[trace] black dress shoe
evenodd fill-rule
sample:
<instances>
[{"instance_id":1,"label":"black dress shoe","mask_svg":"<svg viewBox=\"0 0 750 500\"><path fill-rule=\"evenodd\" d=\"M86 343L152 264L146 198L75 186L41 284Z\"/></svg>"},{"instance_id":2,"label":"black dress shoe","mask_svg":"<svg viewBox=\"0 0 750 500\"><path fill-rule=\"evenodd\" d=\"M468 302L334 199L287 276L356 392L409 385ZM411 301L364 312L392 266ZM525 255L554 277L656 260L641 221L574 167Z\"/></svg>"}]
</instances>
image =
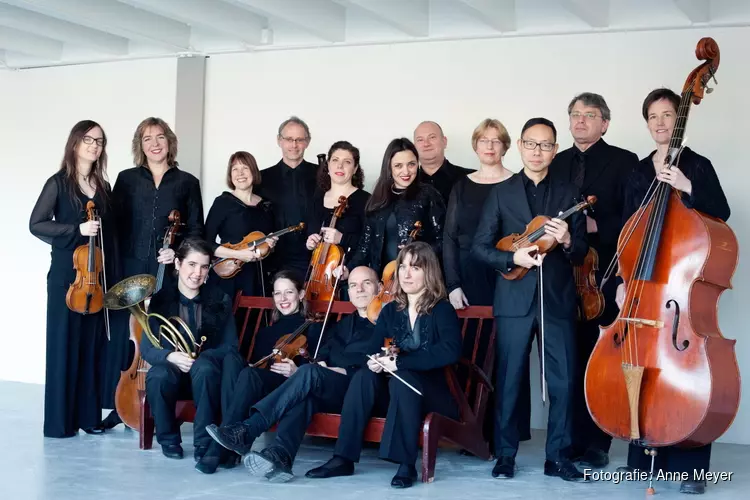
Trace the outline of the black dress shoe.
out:
<instances>
[{"instance_id":1,"label":"black dress shoe","mask_svg":"<svg viewBox=\"0 0 750 500\"><path fill-rule=\"evenodd\" d=\"M616 472L623 474L630 473L634 473L635 469L627 465L623 466L620 466L616 468Z\"/></svg>"},{"instance_id":2,"label":"black dress shoe","mask_svg":"<svg viewBox=\"0 0 750 500\"><path fill-rule=\"evenodd\" d=\"M200 461L206 453L208 448L209 447L205 446L197 445L198 446L194 446L194 459L196 463Z\"/></svg>"},{"instance_id":3,"label":"black dress shoe","mask_svg":"<svg viewBox=\"0 0 750 500\"><path fill-rule=\"evenodd\" d=\"M566 481L585 481L585 477L575 466L569 459L565 459L555 462L548 460L545 461L544 468L544 474L548 476L559 477Z\"/></svg>"},{"instance_id":4,"label":"black dress shoe","mask_svg":"<svg viewBox=\"0 0 750 500\"><path fill-rule=\"evenodd\" d=\"M180 444L167 444L162 446L162 452L166 457L174 459L182 459L184 455L183 449Z\"/></svg>"},{"instance_id":5,"label":"black dress shoe","mask_svg":"<svg viewBox=\"0 0 750 500\"><path fill-rule=\"evenodd\" d=\"M336 455L323 465L319 467L310 470L304 475L309 478L325 478L345 476L351 476L354 472L354 463L350 460Z\"/></svg>"},{"instance_id":6,"label":"black dress shoe","mask_svg":"<svg viewBox=\"0 0 750 500\"><path fill-rule=\"evenodd\" d=\"M706 487L706 481L685 480L681 482L680 493L689 494L704 494Z\"/></svg>"},{"instance_id":7,"label":"black dress shoe","mask_svg":"<svg viewBox=\"0 0 750 500\"><path fill-rule=\"evenodd\" d=\"M92 428L87 428L83 429L87 434L94 435L103 434L106 430L100 425Z\"/></svg>"},{"instance_id":8,"label":"black dress shoe","mask_svg":"<svg viewBox=\"0 0 750 500\"><path fill-rule=\"evenodd\" d=\"M227 449L233 451L239 455L244 455L250 452L253 444L254 438L248 434L248 427L242 423L236 423L219 427L214 424L208 425L206 428L207 433L218 443Z\"/></svg>"},{"instance_id":9,"label":"black dress shoe","mask_svg":"<svg viewBox=\"0 0 750 500\"><path fill-rule=\"evenodd\" d=\"M111 429L122 423L122 421L119 415L116 410L112 410L109 414L99 425L106 430Z\"/></svg>"},{"instance_id":10,"label":"black dress shoe","mask_svg":"<svg viewBox=\"0 0 750 500\"><path fill-rule=\"evenodd\" d=\"M403 489L411 487L418 477L417 471L415 465L409 465L401 464L396 474L391 481L391 487L399 489Z\"/></svg>"},{"instance_id":11,"label":"black dress shoe","mask_svg":"<svg viewBox=\"0 0 750 500\"><path fill-rule=\"evenodd\" d=\"M271 483L281 483L289 481L293 478L291 459L284 449L275 446L264 449L260 452L251 452L243 457L243 463L252 475L266 477Z\"/></svg>"},{"instance_id":12,"label":"black dress shoe","mask_svg":"<svg viewBox=\"0 0 750 500\"><path fill-rule=\"evenodd\" d=\"M515 467L515 460L513 457L501 456L497 461L492 471L492 477L502 479L509 479L514 477Z\"/></svg>"},{"instance_id":13,"label":"black dress shoe","mask_svg":"<svg viewBox=\"0 0 750 500\"><path fill-rule=\"evenodd\" d=\"M593 448L588 448L579 461L583 465L588 466L592 468L599 469L606 467L609 463L609 459L608 454L603 451L599 449Z\"/></svg>"}]
</instances>

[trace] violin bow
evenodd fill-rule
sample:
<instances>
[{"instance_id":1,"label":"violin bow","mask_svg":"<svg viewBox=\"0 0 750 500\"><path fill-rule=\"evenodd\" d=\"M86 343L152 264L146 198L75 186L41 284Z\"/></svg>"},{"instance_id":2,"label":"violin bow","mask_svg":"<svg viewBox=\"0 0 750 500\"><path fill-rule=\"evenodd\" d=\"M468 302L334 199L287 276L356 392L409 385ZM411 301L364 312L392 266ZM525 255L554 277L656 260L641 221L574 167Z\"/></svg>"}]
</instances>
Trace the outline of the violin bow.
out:
<instances>
[{"instance_id":1,"label":"violin bow","mask_svg":"<svg viewBox=\"0 0 750 500\"><path fill-rule=\"evenodd\" d=\"M423 394L413 386L401 377L394 372L388 368L382 363L374 356L367 354L368 358L374 361L379 365L387 372L394 377L403 383L418 395L423 396Z\"/></svg>"},{"instance_id":2,"label":"violin bow","mask_svg":"<svg viewBox=\"0 0 750 500\"><path fill-rule=\"evenodd\" d=\"M108 290L106 272L106 261L104 245L103 228L102 219L97 215L100 225L98 237L99 237L99 246L101 251L102 257L103 288L104 293L106 294ZM110 341L111 339L110 326L109 309L104 307L105 325L105 331L107 336L107 340Z\"/></svg>"},{"instance_id":3,"label":"violin bow","mask_svg":"<svg viewBox=\"0 0 750 500\"><path fill-rule=\"evenodd\" d=\"M316 361L323 336L327 322L332 306L335 297L335 293L339 283L343 270L341 271L337 277L333 288L333 292L329 301L327 310L318 340L315 352L313 357L313 361ZM348 247L341 260L341 264L342 268L347 253L350 251L350 247Z\"/></svg>"}]
</instances>

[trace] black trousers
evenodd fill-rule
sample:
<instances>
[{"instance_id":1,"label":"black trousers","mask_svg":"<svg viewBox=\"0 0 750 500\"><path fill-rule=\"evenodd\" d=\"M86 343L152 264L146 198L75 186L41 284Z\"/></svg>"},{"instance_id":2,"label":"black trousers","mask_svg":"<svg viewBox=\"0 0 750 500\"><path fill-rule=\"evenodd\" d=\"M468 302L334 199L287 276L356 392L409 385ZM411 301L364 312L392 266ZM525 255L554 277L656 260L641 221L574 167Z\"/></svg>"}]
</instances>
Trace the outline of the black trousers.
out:
<instances>
[{"instance_id":1,"label":"black trousers","mask_svg":"<svg viewBox=\"0 0 750 500\"><path fill-rule=\"evenodd\" d=\"M273 446L280 446L293 461L297 453L313 415L318 412L339 413L342 409L344 399L351 377L334 371L316 364L304 364L286 382L253 406L253 410L258 412L269 426L278 423L277 431Z\"/></svg>"},{"instance_id":2,"label":"black trousers","mask_svg":"<svg viewBox=\"0 0 750 500\"><path fill-rule=\"evenodd\" d=\"M66 303L67 286L48 282L46 353L46 367L43 432L45 437L63 438L75 435L79 428L84 429L94 427L101 421L101 410L100 383L103 370L102 362L104 357L103 348L106 341L103 313L83 315L69 310Z\"/></svg>"},{"instance_id":3,"label":"black trousers","mask_svg":"<svg viewBox=\"0 0 750 500\"><path fill-rule=\"evenodd\" d=\"M211 442L211 438L205 430L205 426L217 422L221 406L221 370L223 357L214 351L206 350L196 360L188 373L181 372L175 365L168 363L151 367L146 376L146 394L155 422L157 440L161 445L176 444L181 442L179 426L175 417L176 403L178 399L193 399L196 409L194 424L194 446L206 446Z\"/></svg>"},{"instance_id":4,"label":"black trousers","mask_svg":"<svg viewBox=\"0 0 750 500\"><path fill-rule=\"evenodd\" d=\"M380 446L380 458L396 463L414 465L418 456L419 435L425 415L431 412L436 412L452 418L458 418L458 409L448 388L442 368L426 372L399 370L397 374L421 392L423 396L418 395L395 377L388 377L383 373L377 374L364 367L354 375L345 396L341 416L338 439L335 446L334 454L356 462L360 457L363 441L364 430L371 416L386 413L386 420Z\"/></svg>"},{"instance_id":5,"label":"black trousers","mask_svg":"<svg viewBox=\"0 0 750 500\"><path fill-rule=\"evenodd\" d=\"M288 380L285 376L267 370L249 366L241 359L233 356L225 359L222 371L222 425L238 423L248 418L252 407L262 399Z\"/></svg>"},{"instance_id":6,"label":"black trousers","mask_svg":"<svg viewBox=\"0 0 750 500\"><path fill-rule=\"evenodd\" d=\"M535 303L528 315L521 317L496 317L497 331L497 368L496 389L498 396L496 407L495 452L499 456L515 457L519 443L519 404L523 378L528 375L531 345L540 323L539 310ZM572 402L574 385L575 356L574 320L556 319L548 314L545 317L544 350L546 378L550 406L547 430L546 455L548 460L557 461L566 457L571 444L573 407Z\"/></svg>"},{"instance_id":7,"label":"black trousers","mask_svg":"<svg viewBox=\"0 0 750 500\"><path fill-rule=\"evenodd\" d=\"M695 448L681 448L673 446L658 448L654 463L654 473L660 470L667 472L681 473L688 472L692 480L694 471L709 470L711 450L711 444L708 445ZM645 448L630 443L628 451L628 457L627 462L629 466L642 471L650 471L651 456L645 454Z\"/></svg>"}]
</instances>

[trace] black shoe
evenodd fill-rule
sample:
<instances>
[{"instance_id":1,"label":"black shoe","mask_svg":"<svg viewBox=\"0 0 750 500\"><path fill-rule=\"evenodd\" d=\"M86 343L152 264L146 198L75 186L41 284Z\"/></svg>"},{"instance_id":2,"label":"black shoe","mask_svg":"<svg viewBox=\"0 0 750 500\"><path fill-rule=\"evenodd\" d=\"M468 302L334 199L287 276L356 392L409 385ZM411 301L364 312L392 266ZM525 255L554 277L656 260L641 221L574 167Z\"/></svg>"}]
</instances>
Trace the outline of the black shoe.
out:
<instances>
[{"instance_id":1,"label":"black shoe","mask_svg":"<svg viewBox=\"0 0 750 500\"><path fill-rule=\"evenodd\" d=\"M249 435L247 426L242 423L238 423L219 427L214 424L208 425L206 428L207 433L218 443L227 449L233 451L239 455L244 455L250 452L253 444L254 438Z\"/></svg>"},{"instance_id":2,"label":"black shoe","mask_svg":"<svg viewBox=\"0 0 750 500\"><path fill-rule=\"evenodd\" d=\"M119 415L116 410L112 410L106 418L100 423L100 427L106 430L111 429L122 423L122 421Z\"/></svg>"},{"instance_id":3,"label":"black shoe","mask_svg":"<svg viewBox=\"0 0 750 500\"><path fill-rule=\"evenodd\" d=\"M335 455L335 456L323 465L308 471L305 476L309 478L327 478L343 476L351 476L354 472L354 464L351 460Z\"/></svg>"},{"instance_id":4,"label":"black shoe","mask_svg":"<svg viewBox=\"0 0 750 500\"><path fill-rule=\"evenodd\" d=\"M680 493L691 494L704 494L706 487L706 481L685 480L681 482Z\"/></svg>"},{"instance_id":5,"label":"black shoe","mask_svg":"<svg viewBox=\"0 0 750 500\"><path fill-rule=\"evenodd\" d=\"M408 488L413 486L413 482L417 480L418 476L416 468L414 465L401 464L396 474L391 481L391 487L401 489Z\"/></svg>"},{"instance_id":6,"label":"black shoe","mask_svg":"<svg viewBox=\"0 0 750 500\"><path fill-rule=\"evenodd\" d=\"M205 452L195 465L195 469L205 474L211 474L215 473L218 467L227 468L233 468L238 462L240 457L235 453L222 447L219 443L212 441L207 448Z\"/></svg>"},{"instance_id":7,"label":"black shoe","mask_svg":"<svg viewBox=\"0 0 750 500\"><path fill-rule=\"evenodd\" d=\"M601 469L605 467L609 464L609 458L607 453L599 449L595 448L590 448L586 450L586 451L578 461L583 465L592 468L597 469Z\"/></svg>"},{"instance_id":8,"label":"black shoe","mask_svg":"<svg viewBox=\"0 0 750 500\"><path fill-rule=\"evenodd\" d=\"M182 459L184 454L183 450L180 444L167 444L162 446L162 452L166 457L174 459Z\"/></svg>"},{"instance_id":9,"label":"black shoe","mask_svg":"<svg viewBox=\"0 0 750 500\"><path fill-rule=\"evenodd\" d=\"M616 472L623 474L630 473L634 473L635 469L627 465L623 466L617 467Z\"/></svg>"},{"instance_id":10,"label":"black shoe","mask_svg":"<svg viewBox=\"0 0 750 500\"><path fill-rule=\"evenodd\" d=\"M514 477L515 467L515 460L513 457L501 456L497 461L492 471L492 477L495 478L505 479L509 479Z\"/></svg>"},{"instance_id":11,"label":"black shoe","mask_svg":"<svg viewBox=\"0 0 750 500\"><path fill-rule=\"evenodd\" d=\"M559 477L566 481L585 481L585 477L575 466L570 460L565 459L555 462L548 460L545 461L544 468L544 474L548 476Z\"/></svg>"},{"instance_id":12,"label":"black shoe","mask_svg":"<svg viewBox=\"0 0 750 500\"><path fill-rule=\"evenodd\" d=\"M208 448L208 446L196 445L198 446L194 446L194 459L196 463L200 461L206 453Z\"/></svg>"},{"instance_id":13,"label":"black shoe","mask_svg":"<svg viewBox=\"0 0 750 500\"><path fill-rule=\"evenodd\" d=\"M278 447L270 447L258 452L251 452L243 457L243 463L250 473L256 476L265 476L271 483L281 483L289 481L293 478L291 459L284 449Z\"/></svg>"},{"instance_id":14,"label":"black shoe","mask_svg":"<svg viewBox=\"0 0 750 500\"><path fill-rule=\"evenodd\" d=\"M96 435L103 434L106 430L101 425L91 428L87 428L83 429L85 433L92 435Z\"/></svg>"}]
</instances>

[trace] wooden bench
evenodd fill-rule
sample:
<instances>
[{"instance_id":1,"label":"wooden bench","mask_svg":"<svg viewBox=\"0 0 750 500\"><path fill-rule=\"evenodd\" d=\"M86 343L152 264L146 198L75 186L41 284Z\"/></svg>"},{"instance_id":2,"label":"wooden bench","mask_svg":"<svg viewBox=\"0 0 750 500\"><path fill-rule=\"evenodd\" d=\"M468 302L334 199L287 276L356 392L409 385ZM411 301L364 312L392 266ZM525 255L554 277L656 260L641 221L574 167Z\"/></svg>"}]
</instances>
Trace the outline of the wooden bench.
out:
<instances>
[{"instance_id":1,"label":"wooden bench","mask_svg":"<svg viewBox=\"0 0 750 500\"><path fill-rule=\"evenodd\" d=\"M445 371L450 390L459 408L460 420L454 420L436 413L427 414L419 441L422 448L422 482L433 482L438 444L442 440L453 444L484 460L491 460L490 447L483 434L484 422L487 412L492 410L488 405L489 393L492 389L492 384L487 374L491 374L494 360L496 330L491 308L474 306L458 311L464 343L463 350L464 354L456 366L446 367ZM234 304L235 314L241 325L239 343L242 346L246 333L251 332L248 358L254 346L255 335L263 323L263 317L273 309L272 298L238 296ZM317 413L306 431L308 435L337 439L340 420L339 414ZM148 404L143 397L140 449L150 449L153 441L154 424ZM365 430L364 440L368 442L380 442L385 422L385 418L372 418ZM195 411L192 401L179 401L176 410L178 420L192 423ZM355 309L349 302L337 301L332 304L330 321L338 320L344 315L353 313ZM310 303L311 311L326 313L328 302L318 301Z\"/></svg>"}]
</instances>

